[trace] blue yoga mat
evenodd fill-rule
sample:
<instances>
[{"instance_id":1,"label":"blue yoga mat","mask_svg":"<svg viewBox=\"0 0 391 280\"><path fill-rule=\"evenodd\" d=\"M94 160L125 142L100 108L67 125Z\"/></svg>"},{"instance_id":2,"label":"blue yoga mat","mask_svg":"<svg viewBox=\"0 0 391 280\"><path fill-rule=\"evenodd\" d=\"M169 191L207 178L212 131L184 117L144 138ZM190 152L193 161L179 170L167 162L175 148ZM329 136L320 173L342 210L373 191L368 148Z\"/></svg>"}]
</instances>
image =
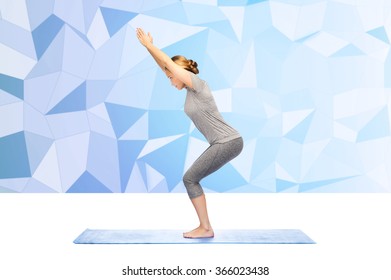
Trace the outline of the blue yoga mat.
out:
<instances>
[{"instance_id":1,"label":"blue yoga mat","mask_svg":"<svg viewBox=\"0 0 391 280\"><path fill-rule=\"evenodd\" d=\"M230 229L226 230L215 230L215 237L211 238L198 238L193 239L183 238L182 231L178 230L118 230L86 229L83 233L74 240L74 244L314 244L315 242L300 230L296 229L250 229L234 230Z\"/></svg>"}]
</instances>

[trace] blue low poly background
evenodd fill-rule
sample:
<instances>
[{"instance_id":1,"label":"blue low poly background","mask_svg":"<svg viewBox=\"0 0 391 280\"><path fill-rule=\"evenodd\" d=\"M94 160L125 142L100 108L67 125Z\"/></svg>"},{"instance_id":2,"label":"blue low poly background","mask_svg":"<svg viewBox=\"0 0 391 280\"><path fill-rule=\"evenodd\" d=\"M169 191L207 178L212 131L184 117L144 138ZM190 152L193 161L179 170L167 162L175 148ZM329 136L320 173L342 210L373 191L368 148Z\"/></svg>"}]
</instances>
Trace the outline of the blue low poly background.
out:
<instances>
[{"instance_id":1,"label":"blue low poly background","mask_svg":"<svg viewBox=\"0 0 391 280\"><path fill-rule=\"evenodd\" d=\"M135 28L142 27L153 35L155 44L170 56L181 54L198 62L201 76L210 85L219 108L226 120L241 132L246 143L241 155L202 182L206 192L391 192L391 50L391 2L379 0L297 0L237 0L164 0L160 1L74 0L3 0L0 5L0 192L185 192L181 176L208 144L183 112L185 93L176 91L135 37Z\"/></svg>"}]
</instances>

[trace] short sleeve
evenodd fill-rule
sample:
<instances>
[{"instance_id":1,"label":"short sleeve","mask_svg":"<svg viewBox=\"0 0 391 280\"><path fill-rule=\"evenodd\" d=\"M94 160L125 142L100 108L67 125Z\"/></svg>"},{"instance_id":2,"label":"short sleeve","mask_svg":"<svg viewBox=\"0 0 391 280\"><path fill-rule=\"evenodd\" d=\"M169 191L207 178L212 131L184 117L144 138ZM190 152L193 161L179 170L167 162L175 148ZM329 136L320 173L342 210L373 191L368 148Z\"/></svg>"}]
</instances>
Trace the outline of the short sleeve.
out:
<instances>
[{"instance_id":1,"label":"short sleeve","mask_svg":"<svg viewBox=\"0 0 391 280\"><path fill-rule=\"evenodd\" d=\"M191 72L189 72L191 76L192 83L193 89L196 92L201 92L203 89L205 85L205 82L202 80L195 74Z\"/></svg>"}]
</instances>

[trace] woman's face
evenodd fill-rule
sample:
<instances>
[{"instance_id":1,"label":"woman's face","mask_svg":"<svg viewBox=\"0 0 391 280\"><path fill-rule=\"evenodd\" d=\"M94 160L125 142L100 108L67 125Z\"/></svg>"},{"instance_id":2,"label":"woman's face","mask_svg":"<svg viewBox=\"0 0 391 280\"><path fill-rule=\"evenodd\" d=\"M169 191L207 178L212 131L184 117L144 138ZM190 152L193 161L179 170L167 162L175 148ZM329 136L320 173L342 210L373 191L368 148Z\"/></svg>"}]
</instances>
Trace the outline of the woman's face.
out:
<instances>
[{"instance_id":1,"label":"woman's face","mask_svg":"<svg viewBox=\"0 0 391 280\"><path fill-rule=\"evenodd\" d=\"M178 89L178 90L182 90L185 86L185 84L181 81L172 75L172 73L167 70L165 71L167 78L171 81L171 85Z\"/></svg>"}]
</instances>

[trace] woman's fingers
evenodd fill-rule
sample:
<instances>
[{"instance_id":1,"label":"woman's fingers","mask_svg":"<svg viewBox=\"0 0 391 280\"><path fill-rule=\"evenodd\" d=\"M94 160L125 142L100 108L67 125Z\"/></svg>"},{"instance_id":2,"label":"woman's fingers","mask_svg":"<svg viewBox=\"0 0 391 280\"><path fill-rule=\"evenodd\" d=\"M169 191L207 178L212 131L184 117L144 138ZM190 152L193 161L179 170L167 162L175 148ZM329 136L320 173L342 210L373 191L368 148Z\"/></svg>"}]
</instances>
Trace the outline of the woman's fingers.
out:
<instances>
[{"instance_id":1,"label":"woman's fingers","mask_svg":"<svg viewBox=\"0 0 391 280\"><path fill-rule=\"evenodd\" d=\"M139 39L145 39L146 35L142 29L138 28L137 31L137 35Z\"/></svg>"},{"instance_id":2,"label":"woman's fingers","mask_svg":"<svg viewBox=\"0 0 391 280\"><path fill-rule=\"evenodd\" d=\"M152 43L153 45L153 39L150 33L148 31L147 35L141 28L136 28L136 33L137 37L142 44L145 45L148 43Z\"/></svg>"},{"instance_id":3,"label":"woman's fingers","mask_svg":"<svg viewBox=\"0 0 391 280\"><path fill-rule=\"evenodd\" d=\"M141 28L137 28L137 35L138 37L142 37L144 34L143 30Z\"/></svg>"}]
</instances>

